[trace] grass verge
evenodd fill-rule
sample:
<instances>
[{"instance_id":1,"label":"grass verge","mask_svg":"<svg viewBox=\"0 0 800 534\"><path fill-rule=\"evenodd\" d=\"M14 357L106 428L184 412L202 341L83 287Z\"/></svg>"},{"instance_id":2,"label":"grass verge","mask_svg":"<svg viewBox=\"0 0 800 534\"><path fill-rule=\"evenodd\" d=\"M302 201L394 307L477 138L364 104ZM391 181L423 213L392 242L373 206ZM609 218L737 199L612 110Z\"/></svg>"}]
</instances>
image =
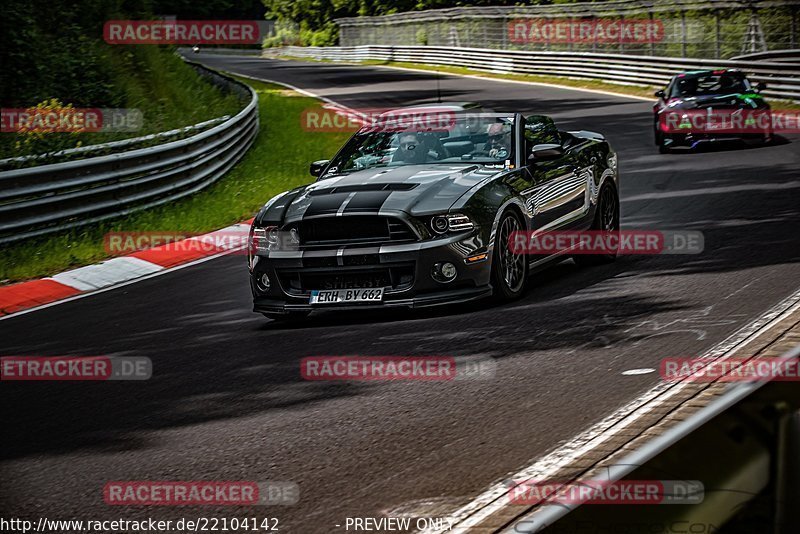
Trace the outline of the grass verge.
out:
<instances>
[{"instance_id":1,"label":"grass verge","mask_svg":"<svg viewBox=\"0 0 800 534\"><path fill-rule=\"evenodd\" d=\"M36 132L4 133L0 137L0 158L6 158L44 154L82 146L99 144L181 128L226 115L235 115L244 107L237 95L225 93L199 74L174 53L155 47L142 46L104 52L109 72L113 74L113 86L117 93L108 104L99 105L69 91L52 93L41 102L30 100L19 107L34 107L38 104L47 109L58 109L71 105L76 108L120 107L139 110L142 114L141 128L133 132Z\"/></svg>"},{"instance_id":2,"label":"grass verge","mask_svg":"<svg viewBox=\"0 0 800 534\"><path fill-rule=\"evenodd\" d=\"M240 78L257 91L259 98L260 131L253 145L243 159L222 179L208 188L188 198L123 218L15 244L4 245L0 263L0 284L45 276L72 268L97 262L110 257L104 248L103 236L109 232L162 232L201 233L215 230L251 217L269 198L282 191L312 181L307 169L310 162L332 156L350 134L310 132L301 129L301 113L304 109L320 105L318 101L279 86Z\"/></svg>"}]
</instances>

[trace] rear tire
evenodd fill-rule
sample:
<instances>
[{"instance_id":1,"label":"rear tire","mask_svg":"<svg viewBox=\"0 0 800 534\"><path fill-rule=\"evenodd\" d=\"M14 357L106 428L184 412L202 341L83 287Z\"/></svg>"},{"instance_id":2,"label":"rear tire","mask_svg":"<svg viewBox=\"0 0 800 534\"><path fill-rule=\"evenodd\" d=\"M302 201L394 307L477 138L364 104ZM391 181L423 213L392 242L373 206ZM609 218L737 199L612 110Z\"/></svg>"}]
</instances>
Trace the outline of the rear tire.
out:
<instances>
[{"instance_id":1,"label":"rear tire","mask_svg":"<svg viewBox=\"0 0 800 534\"><path fill-rule=\"evenodd\" d=\"M516 254L510 249L509 244L512 233L518 231L525 231L521 218L512 210L507 210L500 218L495 238L491 269L491 280L493 288L493 295L497 300L508 301L519 298L523 293L527 283L528 267L525 253Z\"/></svg>"},{"instance_id":2,"label":"rear tire","mask_svg":"<svg viewBox=\"0 0 800 534\"><path fill-rule=\"evenodd\" d=\"M604 185L598 196L598 201L594 219L590 231L603 232L612 232L619 231L619 200L615 190L612 186ZM614 262L617 256L617 249L613 253L592 255L588 254L579 254L573 255L574 262L580 266L592 266Z\"/></svg>"}]
</instances>

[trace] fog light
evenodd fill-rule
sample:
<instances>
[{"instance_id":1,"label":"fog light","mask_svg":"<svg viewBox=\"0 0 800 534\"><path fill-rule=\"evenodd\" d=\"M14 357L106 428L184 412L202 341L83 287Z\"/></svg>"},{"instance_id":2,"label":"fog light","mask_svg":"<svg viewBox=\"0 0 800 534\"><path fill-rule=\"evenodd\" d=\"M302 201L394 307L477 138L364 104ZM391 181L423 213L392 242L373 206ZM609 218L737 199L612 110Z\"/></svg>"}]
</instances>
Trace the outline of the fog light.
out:
<instances>
[{"instance_id":1,"label":"fog light","mask_svg":"<svg viewBox=\"0 0 800 534\"><path fill-rule=\"evenodd\" d=\"M432 278L437 281L443 283L450 282L456 278L457 272L455 265L449 262L442 262L434 265L432 271Z\"/></svg>"},{"instance_id":2,"label":"fog light","mask_svg":"<svg viewBox=\"0 0 800 534\"><path fill-rule=\"evenodd\" d=\"M261 275L261 276L258 280L259 289L263 291L267 291L269 290L271 285L270 280L268 274L265 273Z\"/></svg>"}]
</instances>

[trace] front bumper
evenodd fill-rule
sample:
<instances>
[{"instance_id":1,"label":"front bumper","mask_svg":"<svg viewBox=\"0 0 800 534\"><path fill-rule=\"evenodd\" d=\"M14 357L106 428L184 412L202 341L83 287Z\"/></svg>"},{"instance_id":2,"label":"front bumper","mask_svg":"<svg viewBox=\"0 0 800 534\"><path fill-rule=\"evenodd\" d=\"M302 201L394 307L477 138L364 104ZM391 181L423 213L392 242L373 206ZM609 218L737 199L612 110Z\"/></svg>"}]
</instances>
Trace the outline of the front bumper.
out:
<instances>
[{"instance_id":1,"label":"front bumper","mask_svg":"<svg viewBox=\"0 0 800 534\"><path fill-rule=\"evenodd\" d=\"M413 308L458 303L489 296L493 292L490 284L491 254L483 242L478 231L410 243L315 250L279 251L256 257L251 266L251 285L254 301L254 311L262 313L284 313L322 309L335 309L340 310L397 307ZM309 304L310 290L345 289L352 287L384 287L384 297L381 303L325 304ZM454 280L445 283L437 281L431 275L434 263L449 262L456 266L457 275ZM269 277L270 287L266 291L256 282L265 274ZM467 263L466 258L487 252L486 259L473 263Z\"/></svg>"},{"instance_id":2,"label":"front bumper","mask_svg":"<svg viewBox=\"0 0 800 534\"><path fill-rule=\"evenodd\" d=\"M664 134L665 144L669 147L687 147L694 148L701 145L707 144L733 142L763 142L768 139L769 135L767 132L762 133L732 134L724 133L716 134L710 133L669 134Z\"/></svg>"}]
</instances>

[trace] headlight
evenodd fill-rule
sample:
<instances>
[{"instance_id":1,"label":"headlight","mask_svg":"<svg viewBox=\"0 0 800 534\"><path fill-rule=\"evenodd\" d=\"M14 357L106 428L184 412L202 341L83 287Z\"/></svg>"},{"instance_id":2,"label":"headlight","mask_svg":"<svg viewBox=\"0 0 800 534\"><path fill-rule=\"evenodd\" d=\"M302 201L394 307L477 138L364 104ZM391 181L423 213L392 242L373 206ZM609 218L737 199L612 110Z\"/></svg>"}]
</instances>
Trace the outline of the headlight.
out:
<instances>
[{"instance_id":1,"label":"headlight","mask_svg":"<svg viewBox=\"0 0 800 534\"><path fill-rule=\"evenodd\" d=\"M270 249L269 235L274 232L277 232L277 227L272 226L270 227L257 227L254 225L251 226L248 243L248 249L251 255L256 255L260 253L267 253Z\"/></svg>"},{"instance_id":2,"label":"headlight","mask_svg":"<svg viewBox=\"0 0 800 534\"><path fill-rule=\"evenodd\" d=\"M298 230L293 228L288 231L280 231L277 226L272 226L260 227L252 226L250 232L248 247L251 255L264 254L271 251L286 250L296 250L300 243Z\"/></svg>"},{"instance_id":3,"label":"headlight","mask_svg":"<svg viewBox=\"0 0 800 534\"><path fill-rule=\"evenodd\" d=\"M442 234L446 232L461 232L470 230L474 228L474 225L467 215L459 214L449 214L431 217L430 226L435 234Z\"/></svg>"}]
</instances>

